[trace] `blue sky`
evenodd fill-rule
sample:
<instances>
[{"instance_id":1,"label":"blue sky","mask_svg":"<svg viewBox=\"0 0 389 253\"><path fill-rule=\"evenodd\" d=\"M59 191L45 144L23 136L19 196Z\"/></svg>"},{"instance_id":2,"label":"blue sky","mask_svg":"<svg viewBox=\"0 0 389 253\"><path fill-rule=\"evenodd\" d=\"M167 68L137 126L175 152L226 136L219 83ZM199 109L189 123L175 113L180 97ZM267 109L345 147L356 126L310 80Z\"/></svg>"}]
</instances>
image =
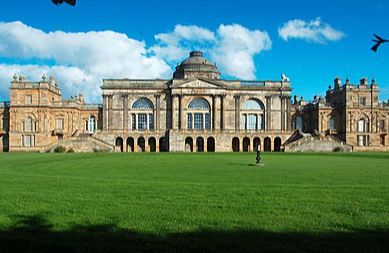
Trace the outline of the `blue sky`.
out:
<instances>
[{"instance_id":1,"label":"blue sky","mask_svg":"<svg viewBox=\"0 0 389 253\"><path fill-rule=\"evenodd\" d=\"M262 46L245 55L252 58L254 64L252 73L257 80L279 80L282 72L291 78L293 93L309 99L315 94L323 94L335 76L340 76L344 81L348 76L352 83L357 83L361 77L375 78L382 89L380 100L389 99L389 75L388 71L389 53L389 44L382 46L377 54L370 52L372 33L376 33L389 38L389 2L384 0L304 1L208 1L201 0L193 1L119 1L78 0L77 7L53 5L50 0L39 1L7 1L2 4L0 20L4 24L17 21L28 27L47 33L55 31L63 31L71 36L75 33L87 33L93 31L112 31L118 34L124 34L133 41L142 43L146 59L135 56L121 66L129 66L130 71L112 71L112 76L107 71L93 72L105 67L92 65L84 69L82 64L92 64L87 61L74 60L57 52L46 53L37 44L30 54L24 52L32 46L22 41L34 41L34 36L19 37L17 46L7 48L14 53L1 52L1 44L10 37L6 29L12 29L15 33L19 28L5 26L0 34L0 64L4 65L1 79L0 100L8 99L8 81L13 76L8 73L22 73L32 79L45 72L55 74L66 97L77 92L92 92L88 100L98 101L99 91L95 88L102 83L100 77L138 77L142 75L149 77L165 77L184 56L171 57L157 53L151 49L157 46L167 46L154 38L158 33L172 34L178 24L184 27L197 27L214 33L218 42L205 39L199 42L192 39L181 41L179 46L187 50L191 48L207 48L206 55L212 59L221 59L217 64L226 70L224 77L231 78L253 77L250 73L236 73L229 70L228 63L222 64L227 59L213 53L224 43L221 25L229 26L236 25L251 32L260 31L262 37L267 34L271 41L271 46ZM278 31L287 21L298 20L308 23L319 19L322 27L326 25L343 35L333 40L324 38L319 43L306 38L290 38L286 41L279 35ZM123 53L115 52L113 57L126 58L126 51L131 52L131 45ZM66 37L57 44L68 48L72 45ZM95 43L109 47L109 39L100 42L98 35ZM93 55L92 59L104 61L103 57ZM149 75L141 67L155 71ZM131 62L140 67L132 70ZM142 46L136 45L137 50L142 53ZM115 64L122 65L114 60L111 65L113 69ZM152 61L143 66L138 62ZM67 74L58 74L62 68ZM99 72L95 79L89 76ZM88 53L79 57L89 57ZM208 43L214 43L211 48ZM165 63L171 68L166 68ZM76 52L68 49L71 53Z\"/></svg>"}]
</instances>

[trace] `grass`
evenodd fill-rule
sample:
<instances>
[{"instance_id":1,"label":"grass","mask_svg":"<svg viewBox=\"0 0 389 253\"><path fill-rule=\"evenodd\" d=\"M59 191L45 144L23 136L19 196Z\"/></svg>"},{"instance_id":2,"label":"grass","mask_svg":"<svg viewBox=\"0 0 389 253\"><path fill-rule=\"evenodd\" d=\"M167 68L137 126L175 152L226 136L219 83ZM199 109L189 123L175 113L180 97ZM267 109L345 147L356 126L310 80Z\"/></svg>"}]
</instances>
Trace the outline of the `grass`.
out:
<instances>
[{"instance_id":1,"label":"grass","mask_svg":"<svg viewBox=\"0 0 389 253\"><path fill-rule=\"evenodd\" d=\"M6 153L0 155L0 251L77 251L81 252L110 251L259 251L345 251L352 252L389 251L389 155L384 153L324 154L263 154L264 167L255 167L255 154L240 153L218 154L47 154Z\"/></svg>"}]
</instances>

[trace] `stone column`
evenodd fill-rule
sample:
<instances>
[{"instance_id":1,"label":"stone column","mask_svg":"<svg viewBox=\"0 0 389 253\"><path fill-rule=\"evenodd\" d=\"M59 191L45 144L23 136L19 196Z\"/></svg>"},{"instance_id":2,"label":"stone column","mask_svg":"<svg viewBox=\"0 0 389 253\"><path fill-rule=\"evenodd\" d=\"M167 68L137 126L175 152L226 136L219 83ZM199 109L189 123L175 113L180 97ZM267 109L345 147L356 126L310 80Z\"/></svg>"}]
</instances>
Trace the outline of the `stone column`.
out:
<instances>
[{"instance_id":1,"label":"stone column","mask_svg":"<svg viewBox=\"0 0 389 253\"><path fill-rule=\"evenodd\" d=\"M108 97L107 95L103 95L103 129L105 132L108 128Z\"/></svg>"},{"instance_id":2,"label":"stone column","mask_svg":"<svg viewBox=\"0 0 389 253\"><path fill-rule=\"evenodd\" d=\"M109 95L111 96L108 96L108 121L107 130L112 130L113 128L113 99L113 95Z\"/></svg>"},{"instance_id":3,"label":"stone column","mask_svg":"<svg viewBox=\"0 0 389 253\"><path fill-rule=\"evenodd\" d=\"M236 95L234 96L235 100L235 131L240 131L240 95Z\"/></svg>"},{"instance_id":4,"label":"stone column","mask_svg":"<svg viewBox=\"0 0 389 253\"><path fill-rule=\"evenodd\" d=\"M179 119L178 115L179 105L178 96L176 95L172 95L172 128L173 130L177 130L178 128Z\"/></svg>"},{"instance_id":5,"label":"stone column","mask_svg":"<svg viewBox=\"0 0 389 253\"><path fill-rule=\"evenodd\" d=\"M221 113L220 117L221 125L221 130L224 130L225 128L225 106L224 102L226 95L224 94L219 98L221 99L220 103L221 105L220 109Z\"/></svg>"},{"instance_id":6,"label":"stone column","mask_svg":"<svg viewBox=\"0 0 389 253\"><path fill-rule=\"evenodd\" d=\"M281 104L281 131L284 131L285 129L285 97L286 96L282 95L278 98L280 98Z\"/></svg>"},{"instance_id":7,"label":"stone column","mask_svg":"<svg viewBox=\"0 0 389 253\"><path fill-rule=\"evenodd\" d=\"M220 130L221 122L221 116L220 118L221 110L221 106L220 104L221 98L219 95L215 95L214 97L213 95L213 129L216 130Z\"/></svg>"},{"instance_id":8,"label":"stone column","mask_svg":"<svg viewBox=\"0 0 389 253\"><path fill-rule=\"evenodd\" d=\"M160 97L161 95L159 94L158 94L154 95L154 96L156 100L156 104L155 117L155 129L158 131L160 128Z\"/></svg>"},{"instance_id":9,"label":"stone column","mask_svg":"<svg viewBox=\"0 0 389 253\"><path fill-rule=\"evenodd\" d=\"M265 126L266 124L266 131L268 131L272 130L271 117L271 95L269 95L265 97L266 99L266 113L265 118L266 122Z\"/></svg>"},{"instance_id":10,"label":"stone column","mask_svg":"<svg viewBox=\"0 0 389 253\"><path fill-rule=\"evenodd\" d=\"M128 117L128 94L124 94L123 97L123 129L124 131L128 131L129 130Z\"/></svg>"},{"instance_id":11,"label":"stone column","mask_svg":"<svg viewBox=\"0 0 389 253\"><path fill-rule=\"evenodd\" d=\"M183 116L184 118L183 107L183 95L179 95L178 100L179 98L179 128L180 130L184 128L184 120Z\"/></svg>"},{"instance_id":12,"label":"stone column","mask_svg":"<svg viewBox=\"0 0 389 253\"><path fill-rule=\"evenodd\" d=\"M288 96L286 100L287 110L287 128L285 128L289 131L291 131L292 127L291 116L291 104L290 99L291 101L291 96Z\"/></svg>"}]
</instances>

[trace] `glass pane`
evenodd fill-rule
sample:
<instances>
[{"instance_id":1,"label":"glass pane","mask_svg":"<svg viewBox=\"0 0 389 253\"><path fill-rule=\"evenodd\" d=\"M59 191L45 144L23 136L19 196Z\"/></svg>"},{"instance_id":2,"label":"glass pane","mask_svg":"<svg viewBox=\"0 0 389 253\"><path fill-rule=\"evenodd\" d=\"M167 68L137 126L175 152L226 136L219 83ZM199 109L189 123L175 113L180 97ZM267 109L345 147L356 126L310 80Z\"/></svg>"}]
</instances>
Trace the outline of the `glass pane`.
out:
<instances>
[{"instance_id":1,"label":"glass pane","mask_svg":"<svg viewBox=\"0 0 389 253\"><path fill-rule=\"evenodd\" d=\"M189 113L187 115L187 129L191 130L192 128L192 115L193 114Z\"/></svg>"},{"instance_id":2,"label":"glass pane","mask_svg":"<svg viewBox=\"0 0 389 253\"><path fill-rule=\"evenodd\" d=\"M195 113L194 116L194 129L203 129L203 114L199 113Z\"/></svg>"},{"instance_id":3,"label":"glass pane","mask_svg":"<svg viewBox=\"0 0 389 253\"><path fill-rule=\"evenodd\" d=\"M138 130L142 131L143 130L147 130L147 114L138 114Z\"/></svg>"},{"instance_id":4,"label":"glass pane","mask_svg":"<svg viewBox=\"0 0 389 253\"><path fill-rule=\"evenodd\" d=\"M205 129L211 129L210 115L211 114L207 113L205 115Z\"/></svg>"},{"instance_id":5,"label":"glass pane","mask_svg":"<svg viewBox=\"0 0 389 253\"><path fill-rule=\"evenodd\" d=\"M131 122L132 126L131 124L131 129L134 130L136 129L136 114L131 114Z\"/></svg>"},{"instance_id":6,"label":"glass pane","mask_svg":"<svg viewBox=\"0 0 389 253\"><path fill-rule=\"evenodd\" d=\"M241 125L242 123L241 128L242 129L246 129L246 115L242 115L241 118Z\"/></svg>"},{"instance_id":7,"label":"glass pane","mask_svg":"<svg viewBox=\"0 0 389 253\"><path fill-rule=\"evenodd\" d=\"M250 114L248 117L248 129L251 130L256 130L257 128L257 116L254 114Z\"/></svg>"},{"instance_id":8,"label":"glass pane","mask_svg":"<svg viewBox=\"0 0 389 253\"><path fill-rule=\"evenodd\" d=\"M154 118L153 114L149 114L149 129L152 130L154 129Z\"/></svg>"}]
</instances>

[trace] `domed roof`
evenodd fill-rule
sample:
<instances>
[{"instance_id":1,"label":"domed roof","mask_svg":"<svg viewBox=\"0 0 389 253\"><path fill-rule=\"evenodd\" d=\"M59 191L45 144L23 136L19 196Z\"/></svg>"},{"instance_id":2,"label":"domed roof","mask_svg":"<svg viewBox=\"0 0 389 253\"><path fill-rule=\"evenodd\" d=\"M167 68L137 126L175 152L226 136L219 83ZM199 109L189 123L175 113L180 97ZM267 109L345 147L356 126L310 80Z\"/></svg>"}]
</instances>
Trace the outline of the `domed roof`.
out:
<instances>
[{"instance_id":1,"label":"domed roof","mask_svg":"<svg viewBox=\"0 0 389 253\"><path fill-rule=\"evenodd\" d=\"M203 57L203 53L199 51L192 51L189 57L176 67L176 71L174 73L173 78L178 79L189 79L196 78L200 77L210 79L219 79L220 75L215 65L207 59Z\"/></svg>"}]
</instances>

